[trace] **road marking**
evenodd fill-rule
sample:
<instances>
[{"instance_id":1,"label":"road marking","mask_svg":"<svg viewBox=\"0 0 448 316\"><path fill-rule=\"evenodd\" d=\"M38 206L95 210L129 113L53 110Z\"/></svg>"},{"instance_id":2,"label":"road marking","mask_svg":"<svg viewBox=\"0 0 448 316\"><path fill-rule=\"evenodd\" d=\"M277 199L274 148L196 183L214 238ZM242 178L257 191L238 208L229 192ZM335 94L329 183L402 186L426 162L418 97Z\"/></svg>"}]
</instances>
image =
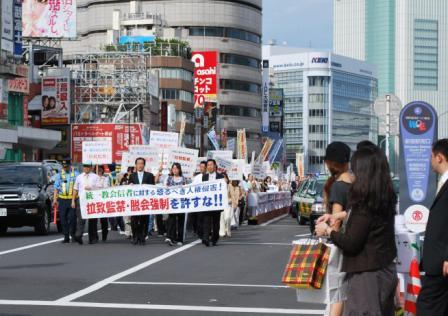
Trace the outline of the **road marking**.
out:
<instances>
[{"instance_id":1,"label":"road marking","mask_svg":"<svg viewBox=\"0 0 448 316\"><path fill-rule=\"evenodd\" d=\"M295 237L311 237L311 233L306 233L308 234L303 234L295 235Z\"/></svg>"},{"instance_id":2,"label":"road marking","mask_svg":"<svg viewBox=\"0 0 448 316\"><path fill-rule=\"evenodd\" d=\"M282 246L290 246L293 244L291 243L266 243L248 242L222 242L221 245L265 245Z\"/></svg>"},{"instance_id":3,"label":"road marking","mask_svg":"<svg viewBox=\"0 0 448 316\"><path fill-rule=\"evenodd\" d=\"M278 221L288 216L290 214L284 214L280 216L270 220L266 222L261 224L260 226L266 226L273 223Z\"/></svg>"},{"instance_id":4,"label":"road marking","mask_svg":"<svg viewBox=\"0 0 448 316\"><path fill-rule=\"evenodd\" d=\"M86 288L56 300L56 302L68 302L72 301L96 291L106 286L112 282L116 281L129 275L139 271L152 265L168 258L174 255L184 251L200 243L200 240L197 240L189 244L173 250L135 266L117 274L111 276L90 286Z\"/></svg>"},{"instance_id":5,"label":"road marking","mask_svg":"<svg viewBox=\"0 0 448 316\"><path fill-rule=\"evenodd\" d=\"M245 287L272 288L276 289L281 288L289 288L288 286L278 285L274 285L252 284L238 284L216 283L187 283L165 282L139 282L117 281L110 284L129 285L157 285L190 286L201 286L224 287Z\"/></svg>"},{"instance_id":6,"label":"road marking","mask_svg":"<svg viewBox=\"0 0 448 316\"><path fill-rule=\"evenodd\" d=\"M121 309L148 310L162 310L185 311L212 312L242 313L275 314L311 315L324 315L325 310L301 309L269 308L243 307L194 306L182 305L172 305L130 304L108 303L76 302L44 301L20 300L0 300L0 305L27 306L39 306L72 307L98 308Z\"/></svg>"}]
</instances>

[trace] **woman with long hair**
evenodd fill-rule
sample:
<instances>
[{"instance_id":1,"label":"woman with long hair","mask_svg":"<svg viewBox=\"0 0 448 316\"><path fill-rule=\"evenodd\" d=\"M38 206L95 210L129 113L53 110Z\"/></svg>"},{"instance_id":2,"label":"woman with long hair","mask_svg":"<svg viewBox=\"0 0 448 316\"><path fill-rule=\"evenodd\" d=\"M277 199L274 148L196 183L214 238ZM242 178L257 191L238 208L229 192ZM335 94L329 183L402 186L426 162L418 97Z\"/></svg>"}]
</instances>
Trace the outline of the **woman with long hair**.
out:
<instances>
[{"instance_id":1,"label":"woman with long hair","mask_svg":"<svg viewBox=\"0 0 448 316\"><path fill-rule=\"evenodd\" d=\"M184 231L185 215L183 212L178 214L169 214L167 222L167 237L165 241L168 245L172 246L175 244L182 247L184 240ZM181 165L178 163L173 163L173 164L170 170L170 174L167 178L165 182L165 186L181 186L187 184L186 178L183 176L182 171Z\"/></svg>"},{"instance_id":2,"label":"woman with long hair","mask_svg":"<svg viewBox=\"0 0 448 316\"><path fill-rule=\"evenodd\" d=\"M394 233L395 208L398 199L394 191L387 159L380 149L373 147L364 147L355 152L351 160L351 167L354 174L354 180L349 190L348 199L348 209L350 209L345 230L339 231L325 222L319 223L316 227L316 235L321 236L329 236L336 246L343 250L343 256L342 271L346 273L345 281L347 290L347 299L344 304L344 315L394 315L394 295L398 280L394 260L397 254Z\"/></svg>"},{"instance_id":3,"label":"woman with long hair","mask_svg":"<svg viewBox=\"0 0 448 316\"><path fill-rule=\"evenodd\" d=\"M226 173L223 173L224 178L227 184L228 192L228 204L221 213L220 222L220 229L219 233L220 237L231 237L231 221L233 212L232 203L232 186L228 176Z\"/></svg>"}]
</instances>

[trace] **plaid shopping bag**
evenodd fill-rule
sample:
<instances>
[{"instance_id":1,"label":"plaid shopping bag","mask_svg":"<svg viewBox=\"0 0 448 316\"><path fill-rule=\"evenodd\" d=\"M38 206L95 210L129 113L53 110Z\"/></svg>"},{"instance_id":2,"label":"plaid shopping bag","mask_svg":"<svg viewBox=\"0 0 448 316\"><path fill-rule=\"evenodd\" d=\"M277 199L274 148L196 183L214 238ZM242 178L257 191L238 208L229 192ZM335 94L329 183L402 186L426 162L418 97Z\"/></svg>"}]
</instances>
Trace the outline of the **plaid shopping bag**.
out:
<instances>
[{"instance_id":1,"label":"plaid shopping bag","mask_svg":"<svg viewBox=\"0 0 448 316\"><path fill-rule=\"evenodd\" d=\"M313 288L317 289L321 288L328 264L329 258L329 249L324 243L317 243L319 244L295 245L292 249L289 261L285 269L282 282L291 287L309 289Z\"/></svg>"}]
</instances>

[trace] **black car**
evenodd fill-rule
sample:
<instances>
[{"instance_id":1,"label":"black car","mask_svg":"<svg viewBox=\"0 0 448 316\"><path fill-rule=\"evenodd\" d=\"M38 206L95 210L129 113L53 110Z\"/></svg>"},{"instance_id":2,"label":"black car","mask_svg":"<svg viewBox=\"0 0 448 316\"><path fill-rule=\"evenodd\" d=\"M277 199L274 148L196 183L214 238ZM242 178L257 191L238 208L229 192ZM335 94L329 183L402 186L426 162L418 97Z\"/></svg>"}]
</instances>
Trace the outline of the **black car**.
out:
<instances>
[{"instance_id":1,"label":"black car","mask_svg":"<svg viewBox=\"0 0 448 316\"><path fill-rule=\"evenodd\" d=\"M6 234L8 227L13 227L32 226L37 234L44 235L48 234L53 216L53 186L51 178L52 174L52 167L43 163L22 163L0 163L0 234Z\"/></svg>"}]
</instances>

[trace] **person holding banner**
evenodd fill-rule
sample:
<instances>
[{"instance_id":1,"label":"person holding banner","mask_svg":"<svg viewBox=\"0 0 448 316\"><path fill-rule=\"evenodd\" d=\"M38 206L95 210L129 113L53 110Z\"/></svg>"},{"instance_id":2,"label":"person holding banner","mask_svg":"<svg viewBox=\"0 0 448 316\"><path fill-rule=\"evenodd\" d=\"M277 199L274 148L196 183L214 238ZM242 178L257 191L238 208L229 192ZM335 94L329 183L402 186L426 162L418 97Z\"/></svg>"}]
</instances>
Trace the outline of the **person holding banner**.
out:
<instances>
[{"instance_id":1,"label":"person holding banner","mask_svg":"<svg viewBox=\"0 0 448 316\"><path fill-rule=\"evenodd\" d=\"M209 248L210 244L210 235L211 237L212 245L216 246L219 239L220 222L220 218L222 210L215 210L217 211L207 212L202 215L203 219L202 243ZM215 180L222 179L224 178L223 174L217 173L217 162L213 159L208 159L207 164L207 174L204 174L202 178L202 182L212 181Z\"/></svg>"},{"instance_id":2,"label":"person holding banner","mask_svg":"<svg viewBox=\"0 0 448 316\"><path fill-rule=\"evenodd\" d=\"M137 244L144 245L145 243L146 236L148 229L148 215L144 215L140 216L132 216L131 221L133 240L132 244L137 245ZM153 174L145 171L146 160L140 157L135 160L136 169L137 171L132 174L129 179L129 184L148 184L155 185L155 178Z\"/></svg>"},{"instance_id":3,"label":"person holding banner","mask_svg":"<svg viewBox=\"0 0 448 316\"><path fill-rule=\"evenodd\" d=\"M85 194L85 190L89 190L99 188L101 184L98 175L92 173L92 164L83 164L83 173L77 176L75 182L74 187L74 191L72 199L72 208L76 209L76 215L77 221L76 226L75 239L79 244L83 244L82 236L84 231L85 220L82 219L79 200L79 195ZM92 243L92 237L89 233L89 239Z\"/></svg>"},{"instance_id":4,"label":"person holding banner","mask_svg":"<svg viewBox=\"0 0 448 316\"><path fill-rule=\"evenodd\" d=\"M98 218L88 219L89 244L93 244L97 242L99 238L97 228L98 230ZM98 188L106 188L110 186L110 182L109 177L104 175L104 166L97 166L98 184ZM100 220L102 232L102 240L104 243L107 239L108 233L108 218L101 218Z\"/></svg>"},{"instance_id":5,"label":"person holding banner","mask_svg":"<svg viewBox=\"0 0 448 316\"><path fill-rule=\"evenodd\" d=\"M182 246L184 241L183 239L184 233L185 213L180 213L176 214L169 214L167 225L167 237L165 241L168 245L172 246L176 243L178 246ZM173 186L182 186L188 184L185 178L182 174L182 169L180 163L174 163L171 168L169 175L164 182L164 185L168 187Z\"/></svg>"}]
</instances>

